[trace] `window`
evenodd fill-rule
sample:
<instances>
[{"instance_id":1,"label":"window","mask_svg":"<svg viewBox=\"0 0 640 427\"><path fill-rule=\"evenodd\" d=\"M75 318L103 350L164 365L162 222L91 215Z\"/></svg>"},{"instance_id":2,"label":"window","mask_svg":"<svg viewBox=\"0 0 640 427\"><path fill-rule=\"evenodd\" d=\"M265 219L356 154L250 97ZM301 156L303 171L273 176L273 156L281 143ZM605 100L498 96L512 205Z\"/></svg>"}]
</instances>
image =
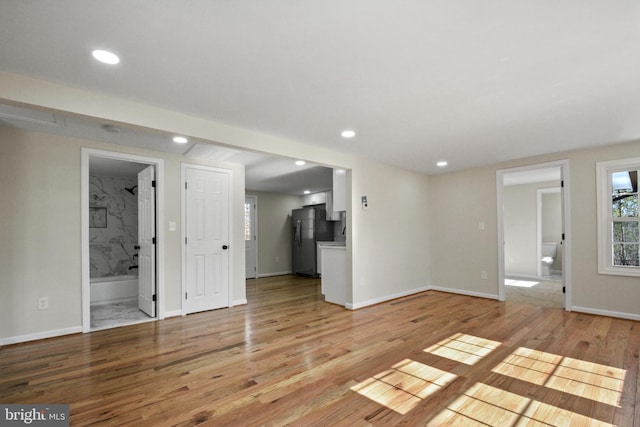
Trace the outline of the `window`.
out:
<instances>
[{"instance_id":1,"label":"window","mask_svg":"<svg viewBox=\"0 0 640 427\"><path fill-rule=\"evenodd\" d=\"M251 203L249 203L245 202L244 207L244 233L245 241L250 240L252 240L251 225Z\"/></svg>"},{"instance_id":2,"label":"window","mask_svg":"<svg viewBox=\"0 0 640 427\"><path fill-rule=\"evenodd\" d=\"M639 250L640 240L640 214L638 204L638 172L640 168L640 157L621 160L597 163L598 197L598 207L599 273L635 276L640 276L640 254Z\"/></svg>"}]
</instances>

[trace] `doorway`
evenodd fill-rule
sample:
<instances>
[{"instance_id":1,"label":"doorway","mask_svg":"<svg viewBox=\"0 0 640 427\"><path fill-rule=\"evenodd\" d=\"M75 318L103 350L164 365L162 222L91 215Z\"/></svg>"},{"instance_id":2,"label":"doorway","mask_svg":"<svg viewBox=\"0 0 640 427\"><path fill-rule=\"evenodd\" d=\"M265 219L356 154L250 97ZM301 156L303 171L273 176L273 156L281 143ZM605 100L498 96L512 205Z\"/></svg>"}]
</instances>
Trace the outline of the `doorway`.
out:
<instances>
[{"instance_id":1,"label":"doorway","mask_svg":"<svg viewBox=\"0 0 640 427\"><path fill-rule=\"evenodd\" d=\"M160 234L156 225L159 220L159 210L158 184L161 178L162 160L97 150L82 149L82 240L83 250L82 269L83 309L83 331L86 332L153 320L161 316L163 311L160 307L161 297L160 252L158 242Z\"/></svg>"},{"instance_id":2,"label":"doorway","mask_svg":"<svg viewBox=\"0 0 640 427\"><path fill-rule=\"evenodd\" d=\"M499 299L526 303L543 306L570 309L570 271L569 267L570 243L568 232L569 224L568 202L569 197L568 160L547 163L497 171L498 217L499 261Z\"/></svg>"},{"instance_id":3,"label":"doorway","mask_svg":"<svg viewBox=\"0 0 640 427\"><path fill-rule=\"evenodd\" d=\"M258 239L257 226L257 196L247 195L245 197L244 210L244 229L245 251L245 279L258 278L257 265L257 257Z\"/></svg>"}]
</instances>

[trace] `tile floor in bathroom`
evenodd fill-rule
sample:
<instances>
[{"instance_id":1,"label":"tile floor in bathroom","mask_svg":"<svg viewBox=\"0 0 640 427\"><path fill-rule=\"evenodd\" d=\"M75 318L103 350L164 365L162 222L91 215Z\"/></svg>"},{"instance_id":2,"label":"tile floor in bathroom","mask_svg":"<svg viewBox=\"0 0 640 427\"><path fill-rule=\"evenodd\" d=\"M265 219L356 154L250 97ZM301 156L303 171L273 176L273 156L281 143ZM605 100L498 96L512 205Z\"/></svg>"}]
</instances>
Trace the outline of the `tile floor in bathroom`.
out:
<instances>
[{"instance_id":1,"label":"tile floor in bathroom","mask_svg":"<svg viewBox=\"0 0 640 427\"><path fill-rule=\"evenodd\" d=\"M131 299L112 303L91 305L91 311L90 318L92 330L108 328L152 320L148 315L138 309L138 304L137 299Z\"/></svg>"}]
</instances>

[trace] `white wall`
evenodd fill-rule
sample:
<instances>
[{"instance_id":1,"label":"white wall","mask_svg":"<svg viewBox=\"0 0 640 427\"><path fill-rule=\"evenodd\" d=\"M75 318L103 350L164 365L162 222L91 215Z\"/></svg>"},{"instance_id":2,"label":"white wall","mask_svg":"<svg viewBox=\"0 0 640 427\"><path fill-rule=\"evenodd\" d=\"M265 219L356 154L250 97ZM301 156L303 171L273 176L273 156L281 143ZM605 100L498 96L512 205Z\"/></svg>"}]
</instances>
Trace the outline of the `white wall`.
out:
<instances>
[{"instance_id":1,"label":"white wall","mask_svg":"<svg viewBox=\"0 0 640 427\"><path fill-rule=\"evenodd\" d=\"M258 276L292 273L292 247L291 210L302 207L302 196L297 196L267 192L257 192L247 191L246 195L253 195L257 196L258 212Z\"/></svg>"},{"instance_id":2,"label":"white wall","mask_svg":"<svg viewBox=\"0 0 640 427\"><path fill-rule=\"evenodd\" d=\"M431 286L472 295L498 298L497 281L497 212L495 174L495 168L482 168L453 173L431 176L429 208L431 255ZM483 271L487 273L487 279L480 279ZM484 224L484 230L479 229L480 223Z\"/></svg>"},{"instance_id":3,"label":"white wall","mask_svg":"<svg viewBox=\"0 0 640 427\"><path fill-rule=\"evenodd\" d=\"M541 242L554 242L558 243L556 251L556 255L553 264L549 267L552 273L562 273L562 253L563 249L562 240L562 216L561 193L557 192L545 193L541 194L541 223L542 227L541 234Z\"/></svg>"},{"instance_id":4,"label":"white wall","mask_svg":"<svg viewBox=\"0 0 640 427\"><path fill-rule=\"evenodd\" d=\"M164 191L166 203L164 207L166 223L157 225L165 227L165 311L174 312L181 310L181 258L182 240L179 232L169 232L168 221L176 222L177 230L181 230L180 181L180 161L203 162L172 155L76 139L0 127L0 243L0 339L20 337L37 337L41 334L76 331L82 325L81 289L80 156L81 146L162 158L165 163L165 188L157 191ZM244 166L222 162L207 162L203 164L231 169L233 174L233 241L243 243ZM232 292L234 301L245 299L244 262L244 245L233 245ZM38 297L49 297L49 310L37 310Z\"/></svg>"}]
</instances>

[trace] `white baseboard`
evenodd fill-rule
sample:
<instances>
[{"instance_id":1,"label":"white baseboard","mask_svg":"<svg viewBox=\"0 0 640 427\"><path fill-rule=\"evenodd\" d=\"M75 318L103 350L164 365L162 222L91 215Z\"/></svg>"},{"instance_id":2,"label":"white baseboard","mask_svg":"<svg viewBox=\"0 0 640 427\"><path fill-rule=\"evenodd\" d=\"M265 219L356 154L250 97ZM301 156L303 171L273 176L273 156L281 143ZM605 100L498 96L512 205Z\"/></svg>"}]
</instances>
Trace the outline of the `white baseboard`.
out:
<instances>
[{"instance_id":1,"label":"white baseboard","mask_svg":"<svg viewBox=\"0 0 640 427\"><path fill-rule=\"evenodd\" d=\"M581 312L582 313L598 315L625 319L632 320L640 321L640 315L636 314L621 312L617 312L605 310L590 308L586 307L572 306L571 311Z\"/></svg>"},{"instance_id":2,"label":"white baseboard","mask_svg":"<svg viewBox=\"0 0 640 427\"><path fill-rule=\"evenodd\" d=\"M182 315L182 311L180 310L175 310L171 311L165 311L164 316L165 320L167 318L174 317L178 317Z\"/></svg>"},{"instance_id":3,"label":"white baseboard","mask_svg":"<svg viewBox=\"0 0 640 427\"><path fill-rule=\"evenodd\" d=\"M444 292L464 295L498 300L500 296L497 294L491 294L472 291L444 287L436 286L432 286L428 289L432 290Z\"/></svg>"},{"instance_id":4,"label":"white baseboard","mask_svg":"<svg viewBox=\"0 0 640 427\"><path fill-rule=\"evenodd\" d=\"M31 341L55 337L72 334L78 333L82 333L82 327L80 326L74 327L54 330L44 331L36 333L4 338L0 338L0 345L7 345Z\"/></svg>"},{"instance_id":5,"label":"white baseboard","mask_svg":"<svg viewBox=\"0 0 640 427\"><path fill-rule=\"evenodd\" d=\"M284 271L283 272L279 272L263 273L259 273L257 278L270 277L285 275L289 275L294 273L291 271Z\"/></svg>"},{"instance_id":6,"label":"white baseboard","mask_svg":"<svg viewBox=\"0 0 640 427\"><path fill-rule=\"evenodd\" d=\"M249 304L246 298L245 299L235 300L232 302L232 306L245 305Z\"/></svg>"},{"instance_id":7,"label":"white baseboard","mask_svg":"<svg viewBox=\"0 0 640 427\"><path fill-rule=\"evenodd\" d=\"M419 293L432 289L427 286L425 287L417 288L410 290L378 298L373 299L359 303L355 304L351 304L349 303L345 304L345 308L352 310L356 310L365 307L381 303L395 299Z\"/></svg>"}]
</instances>

